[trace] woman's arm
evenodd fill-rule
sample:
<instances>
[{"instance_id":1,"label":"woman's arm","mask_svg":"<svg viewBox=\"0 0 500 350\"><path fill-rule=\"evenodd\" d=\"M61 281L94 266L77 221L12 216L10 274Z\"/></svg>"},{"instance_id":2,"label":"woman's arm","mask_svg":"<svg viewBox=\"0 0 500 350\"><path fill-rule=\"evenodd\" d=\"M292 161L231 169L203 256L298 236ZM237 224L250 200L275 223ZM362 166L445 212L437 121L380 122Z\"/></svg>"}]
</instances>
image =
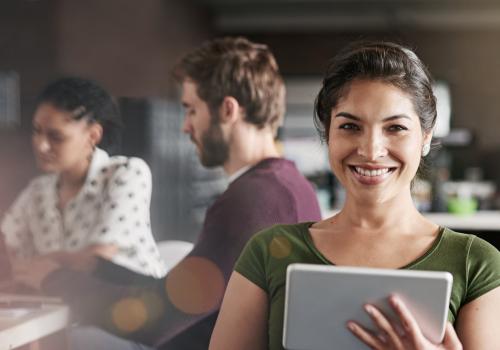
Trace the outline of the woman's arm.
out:
<instances>
[{"instance_id":1,"label":"woman's arm","mask_svg":"<svg viewBox=\"0 0 500 350\"><path fill-rule=\"evenodd\" d=\"M77 251L71 252L63 251L61 250L41 256L43 258L47 258L55 261L62 266L67 266L73 269L90 272L96 267L98 257L110 260L117 251L118 247L111 244L93 244Z\"/></svg>"},{"instance_id":2,"label":"woman's arm","mask_svg":"<svg viewBox=\"0 0 500 350\"><path fill-rule=\"evenodd\" d=\"M464 349L500 349L500 335L499 331L500 319L500 288L499 286L465 305L460 309L456 324L457 333L463 345Z\"/></svg>"},{"instance_id":3,"label":"woman's arm","mask_svg":"<svg viewBox=\"0 0 500 350\"><path fill-rule=\"evenodd\" d=\"M233 272L229 281L228 285L217 321L210 342L210 350L238 349L245 350L258 350L267 348L267 330L268 308L268 300L266 292L237 272Z\"/></svg>"}]
</instances>

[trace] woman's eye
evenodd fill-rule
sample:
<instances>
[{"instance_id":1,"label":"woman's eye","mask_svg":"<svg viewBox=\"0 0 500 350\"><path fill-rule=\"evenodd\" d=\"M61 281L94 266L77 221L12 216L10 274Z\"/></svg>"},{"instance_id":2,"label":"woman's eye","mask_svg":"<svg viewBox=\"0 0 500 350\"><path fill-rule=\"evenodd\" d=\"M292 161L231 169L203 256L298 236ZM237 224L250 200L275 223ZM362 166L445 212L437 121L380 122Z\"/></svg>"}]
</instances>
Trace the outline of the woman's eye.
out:
<instances>
[{"instance_id":1,"label":"woman's eye","mask_svg":"<svg viewBox=\"0 0 500 350\"><path fill-rule=\"evenodd\" d=\"M359 130L359 126L353 123L344 123L346 124L341 124L339 127L339 129L348 130Z\"/></svg>"},{"instance_id":2,"label":"woman's eye","mask_svg":"<svg viewBox=\"0 0 500 350\"><path fill-rule=\"evenodd\" d=\"M392 125L387 129L390 131L403 131L408 130L408 128L404 126L400 125Z\"/></svg>"},{"instance_id":3,"label":"woman's eye","mask_svg":"<svg viewBox=\"0 0 500 350\"><path fill-rule=\"evenodd\" d=\"M62 143L65 139L62 135L53 134L49 134L48 137L50 142L58 143Z\"/></svg>"}]
</instances>

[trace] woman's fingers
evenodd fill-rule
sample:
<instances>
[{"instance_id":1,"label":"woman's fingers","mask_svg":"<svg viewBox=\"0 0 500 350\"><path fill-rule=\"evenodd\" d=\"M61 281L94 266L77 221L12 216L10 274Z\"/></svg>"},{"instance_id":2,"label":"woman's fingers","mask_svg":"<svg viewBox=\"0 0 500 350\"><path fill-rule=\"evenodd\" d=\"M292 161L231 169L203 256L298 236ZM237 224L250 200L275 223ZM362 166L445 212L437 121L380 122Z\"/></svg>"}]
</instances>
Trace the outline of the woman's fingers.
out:
<instances>
[{"instance_id":1,"label":"woman's fingers","mask_svg":"<svg viewBox=\"0 0 500 350\"><path fill-rule=\"evenodd\" d=\"M445 333L442 345L443 345L443 348L448 349L460 350L464 348L463 347L454 328L450 322L448 322L446 326Z\"/></svg>"},{"instance_id":2,"label":"woman's fingers","mask_svg":"<svg viewBox=\"0 0 500 350\"><path fill-rule=\"evenodd\" d=\"M380 310L372 305L368 304L364 308L369 315L376 326L381 333L384 338L391 342L393 348L402 349L403 345L399 335L395 327Z\"/></svg>"},{"instance_id":3,"label":"woman's fingers","mask_svg":"<svg viewBox=\"0 0 500 350\"><path fill-rule=\"evenodd\" d=\"M119 249L117 245L111 244L100 244L98 245L94 245L90 247L89 252L107 259L111 259L113 256L117 254Z\"/></svg>"},{"instance_id":4,"label":"woman's fingers","mask_svg":"<svg viewBox=\"0 0 500 350\"><path fill-rule=\"evenodd\" d=\"M387 339L384 337L375 335L365 329L358 324L350 320L347 324L347 328L357 337L368 346L373 349L383 349Z\"/></svg>"},{"instance_id":5,"label":"woman's fingers","mask_svg":"<svg viewBox=\"0 0 500 350\"><path fill-rule=\"evenodd\" d=\"M413 344L417 344L421 343L425 338L422 333L420 327L410 311L401 299L394 295L389 296L389 302L392 307L395 311L400 320L402 326L406 335L411 339Z\"/></svg>"}]
</instances>

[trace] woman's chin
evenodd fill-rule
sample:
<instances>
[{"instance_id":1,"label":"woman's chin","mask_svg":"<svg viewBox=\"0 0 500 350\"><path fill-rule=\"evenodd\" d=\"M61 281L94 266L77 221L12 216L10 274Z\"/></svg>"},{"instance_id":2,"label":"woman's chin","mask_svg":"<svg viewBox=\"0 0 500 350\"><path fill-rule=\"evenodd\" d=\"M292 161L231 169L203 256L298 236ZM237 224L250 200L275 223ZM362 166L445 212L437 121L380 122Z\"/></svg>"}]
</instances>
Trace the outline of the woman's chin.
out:
<instances>
[{"instance_id":1,"label":"woman's chin","mask_svg":"<svg viewBox=\"0 0 500 350\"><path fill-rule=\"evenodd\" d=\"M58 172L58 168L55 164L47 162L37 161L37 165L39 170L45 173L51 173Z\"/></svg>"}]
</instances>

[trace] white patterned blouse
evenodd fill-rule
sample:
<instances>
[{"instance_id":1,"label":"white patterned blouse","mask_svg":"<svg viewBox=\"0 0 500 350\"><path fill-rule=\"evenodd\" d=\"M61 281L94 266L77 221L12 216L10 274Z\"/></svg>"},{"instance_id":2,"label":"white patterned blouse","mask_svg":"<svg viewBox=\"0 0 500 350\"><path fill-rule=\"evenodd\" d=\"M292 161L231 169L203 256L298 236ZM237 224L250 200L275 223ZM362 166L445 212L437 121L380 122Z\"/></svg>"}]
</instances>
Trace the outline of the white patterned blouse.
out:
<instances>
[{"instance_id":1,"label":"white patterned blouse","mask_svg":"<svg viewBox=\"0 0 500 350\"><path fill-rule=\"evenodd\" d=\"M77 195L69 201L62 211L57 208L58 199L57 190L58 174L48 174L37 177L24 189L6 213L0 227L5 236L6 245L20 258L26 258L58 251L75 251L94 244L114 244L120 248L111 261L137 272L155 277L162 277L165 273L165 268L151 231L150 222L150 205L152 182L150 169L142 159L119 156L110 157L105 151L97 148L94 153L84 185Z\"/></svg>"}]
</instances>

